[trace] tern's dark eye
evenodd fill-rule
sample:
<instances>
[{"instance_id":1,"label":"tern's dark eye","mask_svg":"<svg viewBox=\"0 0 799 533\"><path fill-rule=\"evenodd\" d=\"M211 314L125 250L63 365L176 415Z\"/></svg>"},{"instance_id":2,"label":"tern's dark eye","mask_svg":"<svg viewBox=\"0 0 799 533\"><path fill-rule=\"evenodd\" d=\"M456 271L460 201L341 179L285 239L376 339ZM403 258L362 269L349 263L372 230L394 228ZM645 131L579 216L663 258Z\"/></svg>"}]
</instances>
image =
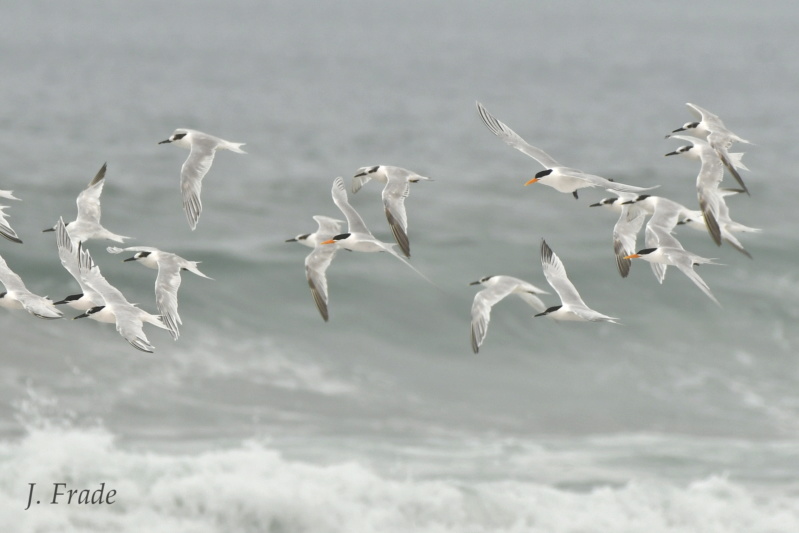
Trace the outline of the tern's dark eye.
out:
<instances>
[{"instance_id":1,"label":"tern's dark eye","mask_svg":"<svg viewBox=\"0 0 799 533\"><path fill-rule=\"evenodd\" d=\"M139 258L143 258L149 256L151 252L147 251L143 251L141 252L137 252L139 253L135 254L135 257Z\"/></svg>"},{"instance_id":2,"label":"tern's dark eye","mask_svg":"<svg viewBox=\"0 0 799 533\"><path fill-rule=\"evenodd\" d=\"M375 166L368 169L367 173L373 173L377 171L379 167L380 166Z\"/></svg>"},{"instance_id":3,"label":"tern's dark eye","mask_svg":"<svg viewBox=\"0 0 799 533\"><path fill-rule=\"evenodd\" d=\"M173 135L172 139L173 141L182 139L184 137L188 134L186 133L177 133Z\"/></svg>"}]
</instances>

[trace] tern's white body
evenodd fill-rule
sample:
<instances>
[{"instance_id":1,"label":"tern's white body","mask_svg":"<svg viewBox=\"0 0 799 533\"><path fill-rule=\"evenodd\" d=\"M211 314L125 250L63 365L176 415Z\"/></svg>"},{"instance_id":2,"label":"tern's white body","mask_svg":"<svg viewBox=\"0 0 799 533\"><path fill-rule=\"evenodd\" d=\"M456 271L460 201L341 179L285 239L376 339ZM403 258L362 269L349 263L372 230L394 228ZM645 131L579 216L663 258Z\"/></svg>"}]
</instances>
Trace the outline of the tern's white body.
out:
<instances>
[{"instance_id":1,"label":"tern's white body","mask_svg":"<svg viewBox=\"0 0 799 533\"><path fill-rule=\"evenodd\" d=\"M492 307L506 297L512 294L517 295L538 312L544 311L546 307L536 294L549 294L548 292L518 278L502 275L486 276L478 281L471 282L471 286L479 284L486 287L475 294L471 311L471 342L474 353L477 353L486 336Z\"/></svg>"},{"instance_id":2,"label":"tern's white body","mask_svg":"<svg viewBox=\"0 0 799 533\"><path fill-rule=\"evenodd\" d=\"M6 292L0 294L0 306L10 309L24 309L31 314L38 318L47 319L56 319L62 317L62 313L56 308L50 299L34 294L28 290L19 275L18 275L10 269L2 256L0 256L0 281L6 289Z\"/></svg>"},{"instance_id":3,"label":"tern's white body","mask_svg":"<svg viewBox=\"0 0 799 533\"><path fill-rule=\"evenodd\" d=\"M177 295L181 282L181 271L186 270L206 279L211 279L200 271L197 266L199 262L187 260L173 253L162 251L156 248L148 247L129 247L122 249L115 247L108 247L107 252L115 254L126 252L135 252L133 256L124 261L135 261L149 268L159 270L155 283L155 292L156 304L162 319L174 340L179 339L179 326L182 322L178 313L178 302Z\"/></svg>"},{"instance_id":4,"label":"tern's white body","mask_svg":"<svg viewBox=\"0 0 799 533\"><path fill-rule=\"evenodd\" d=\"M588 307L584 302L566 274L565 268L557 255L551 249L542 238L541 249L541 257L543 272L548 282L560 297L561 305L552 307L534 316L546 316L553 319L563 321L604 321L616 323L618 319L600 313Z\"/></svg>"},{"instance_id":5,"label":"tern's white body","mask_svg":"<svg viewBox=\"0 0 799 533\"><path fill-rule=\"evenodd\" d=\"M482 120L488 129L507 144L534 159L546 169L536 174L534 178L528 181L525 185L536 182L549 186L563 193L570 193L577 197L577 190L589 187L601 187L616 192L639 193L656 187L643 188L620 183L598 176L586 173L581 170L563 166L542 150L529 144L510 128L490 114L478 101L477 107Z\"/></svg>"},{"instance_id":6,"label":"tern's white body","mask_svg":"<svg viewBox=\"0 0 799 533\"><path fill-rule=\"evenodd\" d=\"M69 235L74 243L85 242L91 239L103 239L123 243L129 237L116 234L103 227L100 222L101 212L100 197L102 193L106 171L106 164L104 164L86 188L78 196L76 201L78 213L76 219L65 224ZM55 227L44 231L55 231Z\"/></svg>"},{"instance_id":7,"label":"tern's white body","mask_svg":"<svg viewBox=\"0 0 799 533\"><path fill-rule=\"evenodd\" d=\"M352 180L352 192L357 193L363 185L372 179L385 184L382 193L382 198L388 223L402 252L406 257L410 257L410 247L407 232L407 217L404 203L410 192L410 184L425 180L429 182L429 178L400 167L383 165L359 168Z\"/></svg>"},{"instance_id":8,"label":"tern's white body","mask_svg":"<svg viewBox=\"0 0 799 533\"><path fill-rule=\"evenodd\" d=\"M190 154L182 166L180 183L184 210L191 229L195 229L202 210L202 204L200 199L202 180L212 165L216 150L224 149L243 154L247 153L240 148L246 143L234 143L196 130L180 128L175 130L170 137L158 144L170 143L189 149Z\"/></svg>"},{"instance_id":9,"label":"tern's white body","mask_svg":"<svg viewBox=\"0 0 799 533\"><path fill-rule=\"evenodd\" d=\"M297 242L314 249L305 258L306 277L315 303L321 315L326 322L329 318L328 305L328 290L326 272L337 252L340 247L333 245L322 245L321 243L329 240L340 233L341 227L344 222L330 217L317 215L313 217L319 226L315 233L297 235L294 239L289 239L285 242Z\"/></svg>"}]
</instances>

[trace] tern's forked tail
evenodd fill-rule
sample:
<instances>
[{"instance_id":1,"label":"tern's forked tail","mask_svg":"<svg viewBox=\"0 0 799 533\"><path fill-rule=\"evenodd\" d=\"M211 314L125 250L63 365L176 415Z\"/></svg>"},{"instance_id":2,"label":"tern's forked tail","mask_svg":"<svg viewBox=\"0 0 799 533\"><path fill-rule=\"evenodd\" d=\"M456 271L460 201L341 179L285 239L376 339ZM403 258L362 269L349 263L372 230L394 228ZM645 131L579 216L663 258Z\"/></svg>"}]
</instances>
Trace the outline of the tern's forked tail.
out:
<instances>
[{"instance_id":1,"label":"tern's forked tail","mask_svg":"<svg viewBox=\"0 0 799 533\"><path fill-rule=\"evenodd\" d=\"M238 153L245 154L248 153L240 148L247 143L237 143L226 141L219 147Z\"/></svg>"}]
</instances>

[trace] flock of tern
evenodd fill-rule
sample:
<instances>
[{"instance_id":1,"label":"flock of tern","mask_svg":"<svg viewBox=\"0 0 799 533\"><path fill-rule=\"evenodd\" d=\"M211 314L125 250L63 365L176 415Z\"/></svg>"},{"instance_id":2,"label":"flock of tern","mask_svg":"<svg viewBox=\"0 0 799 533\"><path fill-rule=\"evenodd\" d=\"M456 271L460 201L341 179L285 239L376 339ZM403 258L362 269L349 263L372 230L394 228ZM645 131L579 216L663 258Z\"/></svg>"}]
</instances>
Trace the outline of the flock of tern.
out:
<instances>
[{"instance_id":1,"label":"flock of tern","mask_svg":"<svg viewBox=\"0 0 799 533\"><path fill-rule=\"evenodd\" d=\"M751 258L734 233L761 231L732 221L725 198L734 194L749 193L738 170L748 170L741 160L743 154L728 152L733 143L749 143L725 127L719 117L693 104L686 104L697 119L671 132L667 137L681 140L688 143L665 155L683 155L701 162L696 184L699 209L689 208L667 198L646 193L659 186L641 187L629 185L562 165L543 150L531 145L477 101L478 113L486 127L505 143L537 161L544 168L524 184L540 183L578 198L578 190L586 188L601 188L615 195L590 205L609 207L620 214L612 233L613 250L620 275L627 278L634 258L649 262L657 280L662 284L668 266L676 267L713 301L719 304L709 287L694 269L695 265L718 264L685 249L674 234L675 227L682 225L708 232L717 246L725 242ZM431 179L395 166L378 165L358 169L352 178L351 189L354 194L367 182L373 179L384 184L382 196L386 217L397 244L385 243L375 238L348 200L344 181L340 176L333 182L332 199L346 219L347 231L342 233L343 221L319 215L313 217L318 225L316 232L298 235L285 242L298 242L313 249L305 258L306 276L314 300L323 320L329 321L329 299L326 272L339 248L364 252L388 252L409 266L410 248L405 202L412 183ZM618 323L618 319L601 313L588 307L567 275L564 265L543 238L540 245L542 269L547 281L560 299L560 304L548 307L540 297L548 292L526 281L506 275L487 276L470 284L484 287L475 295L472 306L470 339L473 351L477 353L486 336L492 307L509 295L516 294L536 311L535 317L543 316L562 321L601 321ZM721 184L726 168L741 188L722 188ZM638 236L647 218L643 248L637 248Z\"/></svg>"},{"instance_id":2,"label":"flock of tern","mask_svg":"<svg viewBox=\"0 0 799 533\"><path fill-rule=\"evenodd\" d=\"M695 104L687 104L697 120L683 125L666 136L688 143L665 155L683 155L701 162L696 181L698 209L693 209L661 196L644 193L656 188L629 185L562 165L541 149L531 145L477 102L477 111L485 126L502 141L537 161L544 168L523 185L538 183L578 198L579 189L601 187L614 195L591 205L617 210L619 217L612 231L613 250L620 275L627 278L634 258L649 262L657 280L662 284L668 266L675 266L715 302L719 303L704 280L694 270L695 265L718 264L685 249L673 232L679 224L706 231L719 247L724 241L751 258L734 234L761 231L733 221L725 197L748 192L738 170L747 170L741 160L742 154L728 152L733 143L749 143L726 128L720 118ZM78 217L67 224L61 217L54 226L43 231L55 231L59 260L76 281L82 291L56 302L32 293L0 255L0 279L7 291L0 294L0 306L25 310L38 318L55 319L64 317L58 306L63 304L82 312L73 318L87 318L116 324L117 332L135 348L150 353L154 349L143 330L145 323L167 330L176 341L179 336L178 291L183 270L211 280L197 268L197 262L148 246L107 247L109 254L132 253L125 261L133 261L158 271L155 283L155 303L159 314L152 314L130 303L121 292L107 281L83 244L92 239L124 243L129 237L113 233L102 226L100 203L107 167L105 163L77 198ZM325 321L329 320L329 299L326 272L339 249L361 252L388 252L429 282L410 262L411 251L405 202L412 184L432 179L397 166L377 165L358 168L351 180L351 192L355 194L372 179L383 184L382 199L385 216L396 243L386 243L376 238L350 203L343 177L334 178L331 198L346 220L346 231L342 231L345 221L319 215L313 217L318 226L315 232L298 235L285 242L297 242L313 249L305 258L306 278L317 309ZM568 276L562 261L543 238L540 244L541 265L546 280L559 297L561 304L547 307L540 297L550 293L524 280L504 275L486 276L470 284L484 287L474 297L471 312L471 347L476 354L486 337L492 307L511 294L519 296L541 316L563 321L601 321L618 323L618 319L588 308ZM179 129L158 144L171 143L191 150L181 169L180 183L183 206L190 228L195 231L202 209L200 197L202 181L220 148L243 154L242 143L235 143L191 129ZM7 207L0 204L0 235L13 243L22 243L4 211ZM739 188L720 187L726 169L738 183ZM647 218L643 249L637 246L638 236ZM0 198L18 200L10 191L0 190Z\"/></svg>"},{"instance_id":3,"label":"flock of tern","mask_svg":"<svg viewBox=\"0 0 799 533\"><path fill-rule=\"evenodd\" d=\"M23 309L39 319L62 319L63 313L57 306L66 305L83 313L72 318L91 318L97 321L115 324L120 335L136 349L147 352L155 350L142 329L145 323L167 330L176 341L179 337L179 327L182 323L178 310L177 294L181 283L181 272L185 270L204 278L211 279L199 270L195 261L189 261L175 254L146 246L108 247L107 251L114 254L129 252L134 254L123 261L133 261L158 271L155 283L155 302L159 314L152 314L129 302L120 291L108 282L83 244L90 240L107 240L122 243L131 238L111 232L102 226L100 200L105 180L107 167L105 163L88 185L77 197L77 216L75 220L65 223L62 216L54 227L43 230L55 232L58 255L62 265L78 283L81 291L56 302L30 292L19 275L14 273L0 254L0 280L7 291L0 293L0 306L12 309ZM195 230L202 208L200 194L202 180L211 167L216 151L221 148L242 154L241 143L234 143L195 130L177 129L170 137L158 144L171 143L190 149L190 154L182 166L180 180L184 210L191 229ZM0 235L15 243L23 243L9 223L4 212L5 206L0 206ZM0 190L0 197L17 201L11 191Z\"/></svg>"}]
</instances>

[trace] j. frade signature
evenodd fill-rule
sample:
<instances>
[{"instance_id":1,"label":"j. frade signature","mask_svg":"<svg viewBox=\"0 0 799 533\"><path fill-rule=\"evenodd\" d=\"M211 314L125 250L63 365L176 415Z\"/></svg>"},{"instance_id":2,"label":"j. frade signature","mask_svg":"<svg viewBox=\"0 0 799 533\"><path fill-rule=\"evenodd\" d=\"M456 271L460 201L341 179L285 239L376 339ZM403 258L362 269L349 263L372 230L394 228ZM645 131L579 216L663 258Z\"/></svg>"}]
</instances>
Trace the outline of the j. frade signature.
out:
<instances>
[{"instance_id":1,"label":"j. frade signature","mask_svg":"<svg viewBox=\"0 0 799 533\"><path fill-rule=\"evenodd\" d=\"M115 503L115 498L118 492L113 489L106 491L105 483L100 483L99 487L93 490L88 488L80 489L68 489L66 483L53 483L52 491L47 491L48 499L44 503L55 504L65 504L69 505L74 504L86 505L111 504ZM34 502L38 505L43 502L39 499L35 499L34 494L36 483L29 483L29 491L27 505L24 510L28 510ZM49 498L49 494L52 494L52 498Z\"/></svg>"}]
</instances>

